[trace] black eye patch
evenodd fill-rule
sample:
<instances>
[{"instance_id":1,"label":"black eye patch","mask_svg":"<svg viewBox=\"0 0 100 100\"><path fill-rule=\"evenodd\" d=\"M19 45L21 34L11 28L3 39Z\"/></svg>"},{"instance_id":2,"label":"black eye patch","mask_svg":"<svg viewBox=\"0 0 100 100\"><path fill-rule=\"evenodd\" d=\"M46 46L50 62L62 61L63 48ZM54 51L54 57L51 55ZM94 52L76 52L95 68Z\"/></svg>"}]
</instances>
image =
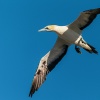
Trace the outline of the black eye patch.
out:
<instances>
[{"instance_id":1,"label":"black eye patch","mask_svg":"<svg viewBox=\"0 0 100 100\"><path fill-rule=\"evenodd\" d=\"M47 26L45 29L49 29Z\"/></svg>"}]
</instances>

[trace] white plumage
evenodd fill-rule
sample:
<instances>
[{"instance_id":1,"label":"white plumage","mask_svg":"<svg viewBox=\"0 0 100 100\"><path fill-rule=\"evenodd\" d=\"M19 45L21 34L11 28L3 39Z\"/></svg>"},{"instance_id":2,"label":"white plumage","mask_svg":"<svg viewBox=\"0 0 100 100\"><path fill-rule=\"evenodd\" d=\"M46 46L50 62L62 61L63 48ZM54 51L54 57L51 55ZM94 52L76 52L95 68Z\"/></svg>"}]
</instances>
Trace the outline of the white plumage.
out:
<instances>
[{"instance_id":1,"label":"white plumage","mask_svg":"<svg viewBox=\"0 0 100 100\"><path fill-rule=\"evenodd\" d=\"M38 67L33 80L31 89L29 95L29 96L33 97L31 96L35 93L45 80L46 79L46 75L54 68L59 61L63 58L67 51L69 46L72 44L75 44L75 50L79 53L81 53L79 46L80 47L81 47L90 53L93 53L98 54L98 53L93 46L89 45L83 38L81 35L82 34L82 30L92 23L92 21L96 18L97 14L100 14L100 8L96 8L98 9L93 9L82 12L78 18L72 23L66 26L50 25L47 26L40 30L38 31L50 31L55 32L58 36L58 38L53 48L43 57L41 59ZM77 47L78 45L79 47Z\"/></svg>"}]
</instances>

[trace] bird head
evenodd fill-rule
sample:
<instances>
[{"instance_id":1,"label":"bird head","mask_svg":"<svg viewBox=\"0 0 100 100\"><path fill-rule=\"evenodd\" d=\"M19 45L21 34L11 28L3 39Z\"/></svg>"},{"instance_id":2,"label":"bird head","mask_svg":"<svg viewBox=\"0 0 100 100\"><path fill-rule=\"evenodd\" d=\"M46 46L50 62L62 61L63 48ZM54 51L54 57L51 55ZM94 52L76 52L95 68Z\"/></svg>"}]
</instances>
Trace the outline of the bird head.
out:
<instances>
[{"instance_id":1,"label":"bird head","mask_svg":"<svg viewBox=\"0 0 100 100\"><path fill-rule=\"evenodd\" d=\"M45 31L46 33L46 31L50 32L51 31L55 31L55 29L57 25L49 25L39 30L39 32L41 32Z\"/></svg>"}]
</instances>

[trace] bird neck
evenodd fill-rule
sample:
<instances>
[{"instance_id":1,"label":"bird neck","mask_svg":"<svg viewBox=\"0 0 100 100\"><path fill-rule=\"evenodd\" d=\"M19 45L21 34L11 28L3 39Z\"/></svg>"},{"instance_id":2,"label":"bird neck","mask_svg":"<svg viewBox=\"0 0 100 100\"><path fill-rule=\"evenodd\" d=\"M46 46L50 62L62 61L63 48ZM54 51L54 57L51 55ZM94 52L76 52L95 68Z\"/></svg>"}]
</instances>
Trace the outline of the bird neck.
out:
<instances>
[{"instance_id":1,"label":"bird neck","mask_svg":"<svg viewBox=\"0 0 100 100\"><path fill-rule=\"evenodd\" d=\"M62 34L69 28L66 26L56 26L55 28L55 32L58 34Z\"/></svg>"}]
</instances>

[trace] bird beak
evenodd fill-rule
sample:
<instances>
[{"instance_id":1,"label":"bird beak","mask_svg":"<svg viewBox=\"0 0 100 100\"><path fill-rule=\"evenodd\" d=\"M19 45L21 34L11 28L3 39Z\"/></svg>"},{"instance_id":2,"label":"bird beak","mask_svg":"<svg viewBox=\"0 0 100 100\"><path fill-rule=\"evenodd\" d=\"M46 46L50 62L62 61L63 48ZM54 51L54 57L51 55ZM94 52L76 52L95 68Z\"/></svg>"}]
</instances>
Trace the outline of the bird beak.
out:
<instances>
[{"instance_id":1,"label":"bird beak","mask_svg":"<svg viewBox=\"0 0 100 100\"><path fill-rule=\"evenodd\" d=\"M40 32L46 31L48 30L44 28L39 30L37 31Z\"/></svg>"},{"instance_id":2,"label":"bird beak","mask_svg":"<svg viewBox=\"0 0 100 100\"><path fill-rule=\"evenodd\" d=\"M49 31L47 32L51 31L51 30L44 28L41 29L37 31L40 32L44 32L42 31L46 32Z\"/></svg>"}]
</instances>

